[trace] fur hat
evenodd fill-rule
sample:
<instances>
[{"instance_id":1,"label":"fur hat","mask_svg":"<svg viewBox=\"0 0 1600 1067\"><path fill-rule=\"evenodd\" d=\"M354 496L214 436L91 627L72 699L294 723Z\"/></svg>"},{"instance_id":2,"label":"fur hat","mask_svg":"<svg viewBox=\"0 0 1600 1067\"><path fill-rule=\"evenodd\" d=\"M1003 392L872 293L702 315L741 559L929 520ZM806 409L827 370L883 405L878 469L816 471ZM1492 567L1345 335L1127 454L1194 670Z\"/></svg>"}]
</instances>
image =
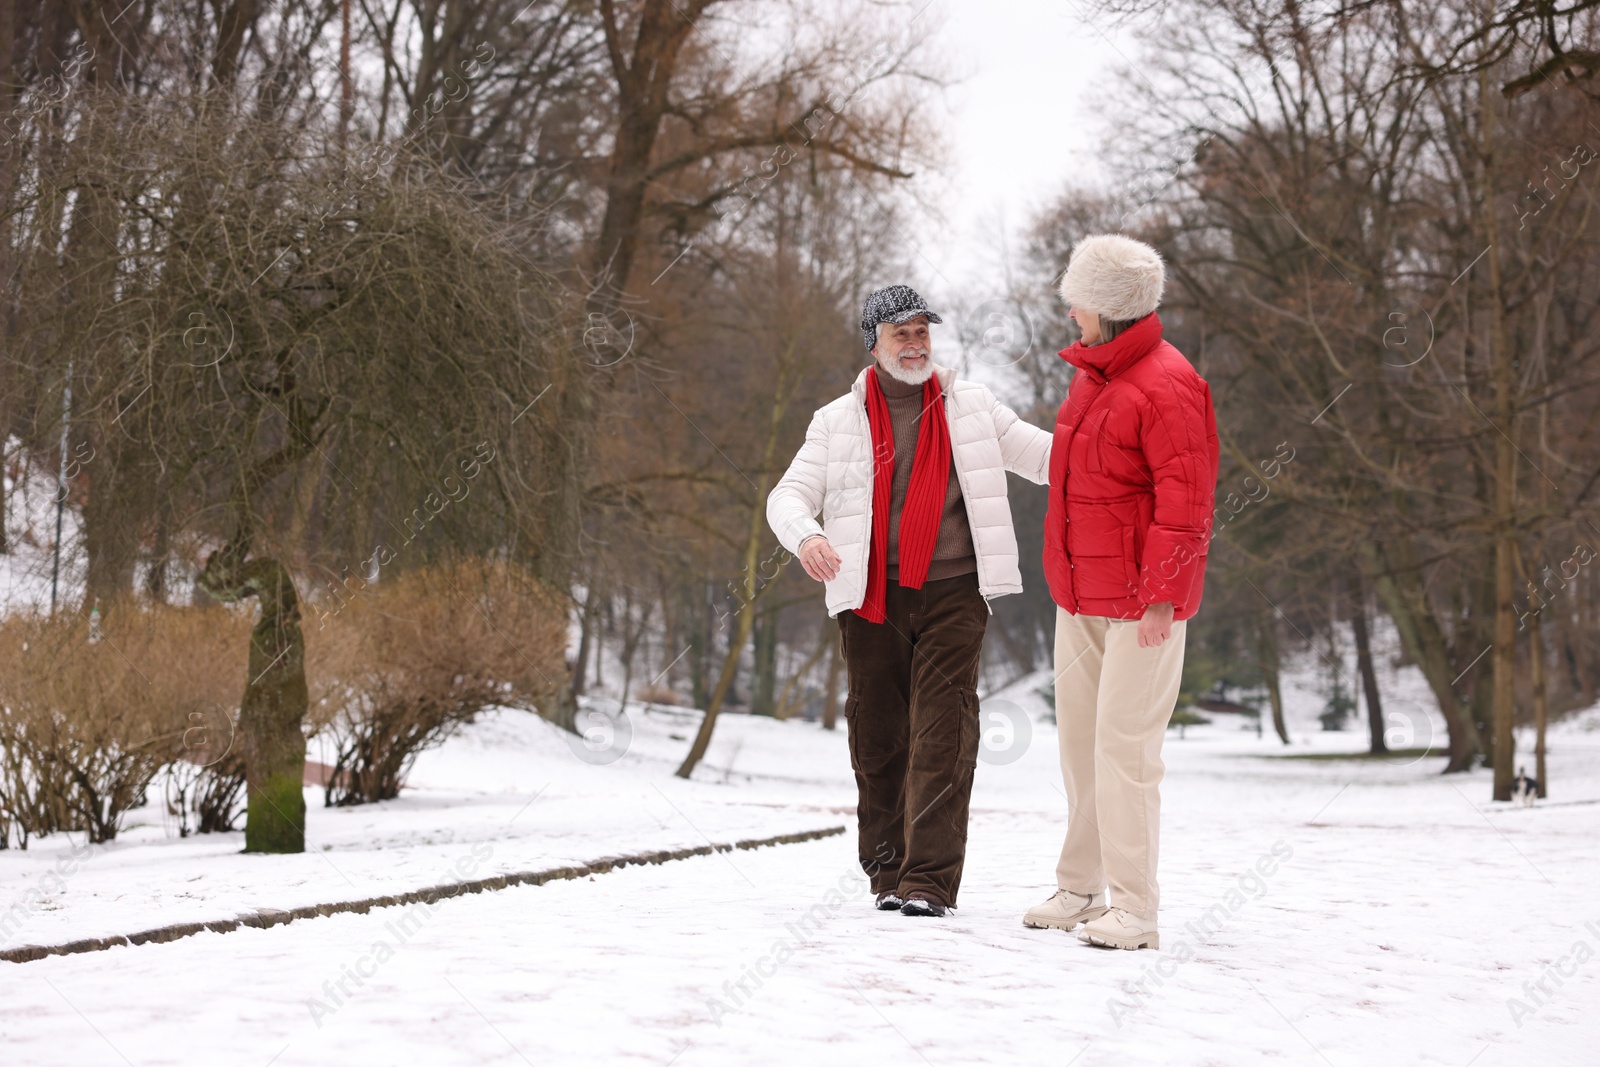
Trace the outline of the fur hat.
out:
<instances>
[{"instance_id":1,"label":"fur hat","mask_svg":"<svg viewBox=\"0 0 1600 1067\"><path fill-rule=\"evenodd\" d=\"M1163 295L1165 280L1164 264L1156 250L1147 244L1119 234L1103 234L1084 237L1075 247L1060 285L1060 293L1066 304L1097 313L1103 320L1124 321L1139 319L1156 310Z\"/></svg>"}]
</instances>

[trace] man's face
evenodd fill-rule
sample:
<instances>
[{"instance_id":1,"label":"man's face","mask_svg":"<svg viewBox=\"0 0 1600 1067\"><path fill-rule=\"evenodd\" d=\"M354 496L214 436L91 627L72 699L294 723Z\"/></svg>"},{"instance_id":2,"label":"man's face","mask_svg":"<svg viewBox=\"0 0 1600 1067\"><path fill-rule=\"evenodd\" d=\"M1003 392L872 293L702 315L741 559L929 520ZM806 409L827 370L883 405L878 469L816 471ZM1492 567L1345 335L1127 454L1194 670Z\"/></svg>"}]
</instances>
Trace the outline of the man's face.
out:
<instances>
[{"instance_id":1,"label":"man's face","mask_svg":"<svg viewBox=\"0 0 1600 1067\"><path fill-rule=\"evenodd\" d=\"M925 315L918 315L900 324L886 324L879 329L879 342L872 352L878 362L891 377L908 384L922 384L934 373L931 358L931 337L928 320Z\"/></svg>"}]
</instances>

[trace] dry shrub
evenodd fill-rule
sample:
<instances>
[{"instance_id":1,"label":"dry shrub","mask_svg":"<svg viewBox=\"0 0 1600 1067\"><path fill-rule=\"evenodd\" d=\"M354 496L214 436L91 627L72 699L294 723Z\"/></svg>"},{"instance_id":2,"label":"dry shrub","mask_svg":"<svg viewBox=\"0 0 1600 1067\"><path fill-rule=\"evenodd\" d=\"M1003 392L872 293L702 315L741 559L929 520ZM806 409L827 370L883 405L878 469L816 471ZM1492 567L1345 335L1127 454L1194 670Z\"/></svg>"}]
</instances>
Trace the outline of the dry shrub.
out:
<instances>
[{"instance_id":1,"label":"dry shrub","mask_svg":"<svg viewBox=\"0 0 1600 1067\"><path fill-rule=\"evenodd\" d=\"M473 560L415 570L364 587L336 614L321 615L321 628L307 627L307 674L312 692L312 717L317 728L331 737L336 757L324 791L327 806L351 805L395 798L418 753L438 745L483 709L495 706L532 707L551 691L564 669L566 628L564 608L524 570L501 563Z\"/></svg>"},{"instance_id":2,"label":"dry shrub","mask_svg":"<svg viewBox=\"0 0 1600 1067\"><path fill-rule=\"evenodd\" d=\"M240 798L246 786L246 770L241 749L236 746L216 763L198 763L182 758L168 766L165 787L167 812L178 820L180 837L187 837L190 832L207 833L232 831L244 808Z\"/></svg>"},{"instance_id":3,"label":"dry shrub","mask_svg":"<svg viewBox=\"0 0 1600 1067\"><path fill-rule=\"evenodd\" d=\"M0 824L5 842L25 847L29 837L65 830L84 830L93 843L115 838L124 812L143 803L147 787L163 766L187 756L198 762L232 742L217 735L231 730L228 708L235 705L241 691L250 621L222 607L141 607L130 605L113 610L104 621L101 641L91 641L87 624L77 615L11 616L0 620Z\"/></svg>"}]
</instances>

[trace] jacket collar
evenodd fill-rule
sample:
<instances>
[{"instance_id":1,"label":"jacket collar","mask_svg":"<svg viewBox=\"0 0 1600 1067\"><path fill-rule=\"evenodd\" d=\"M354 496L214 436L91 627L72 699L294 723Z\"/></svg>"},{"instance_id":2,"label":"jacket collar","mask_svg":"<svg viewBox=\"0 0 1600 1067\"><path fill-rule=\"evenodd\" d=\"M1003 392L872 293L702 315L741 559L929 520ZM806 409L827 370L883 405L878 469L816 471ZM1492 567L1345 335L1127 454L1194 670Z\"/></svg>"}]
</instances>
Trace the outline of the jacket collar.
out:
<instances>
[{"instance_id":1,"label":"jacket collar","mask_svg":"<svg viewBox=\"0 0 1600 1067\"><path fill-rule=\"evenodd\" d=\"M875 357L872 362L859 373L852 386L852 393L858 402L865 403L867 377L874 369L877 364ZM956 379L956 372L954 368L945 367L935 363L933 366L935 375L939 380L942 392L948 395Z\"/></svg>"},{"instance_id":2,"label":"jacket collar","mask_svg":"<svg viewBox=\"0 0 1600 1067\"><path fill-rule=\"evenodd\" d=\"M1162 326L1156 313L1152 312L1132 325L1110 341L1087 347L1080 341L1059 352L1060 357L1079 369L1088 370L1097 380L1106 381L1122 373L1153 350L1162 338Z\"/></svg>"}]
</instances>

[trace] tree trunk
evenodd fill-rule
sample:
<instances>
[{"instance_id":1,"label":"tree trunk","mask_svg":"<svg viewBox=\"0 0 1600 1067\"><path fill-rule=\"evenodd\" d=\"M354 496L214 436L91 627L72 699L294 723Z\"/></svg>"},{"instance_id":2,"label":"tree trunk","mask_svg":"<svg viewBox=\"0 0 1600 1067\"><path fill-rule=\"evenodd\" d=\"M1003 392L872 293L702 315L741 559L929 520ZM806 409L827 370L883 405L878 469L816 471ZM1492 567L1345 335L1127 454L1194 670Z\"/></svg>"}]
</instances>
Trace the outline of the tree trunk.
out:
<instances>
[{"instance_id":1,"label":"tree trunk","mask_svg":"<svg viewBox=\"0 0 1600 1067\"><path fill-rule=\"evenodd\" d=\"M672 688L672 669L687 651L678 644L682 639L681 607L665 575L660 575L660 605L663 615L663 642L661 653L663 664L656 680Z\"/></svg>"},{"instance_id":2,"label":"tree trunk","mask_svg":"<svg viewBox=\"0 0 1600 1067\"><path fill-rule=\"evenodd\" d=\"M247 798L245 852L294 853L305 851L305 807L303 791L305 738L301 728L308 709L308 692L304 669L304 646L297 595L290 574L273 558L244 559L250 549L247 541L211 553L197 583L217 600L232 603L254 595L260 604L260 617L252 631L245 689L240 706L239 727L246 770Z\"/></svg>"},{"instance_id":3,"label":"tree trunk","mask_svg":"<svg viewBox=\"0 0 1600 1067\"><path fill-rule=\"evenodd\" d=\"M609 632L614 629L614 610L609 594L603 596L597 609L597 620L594 638L594 671L592 685L598 688L604 685L603 672L604 641Z\"/></svg>"},{"instance_id":4,"label":"tree trunk","mask_svg":"<svg viewBox=\"0 0 1600 1067\"><path fill-rule=\"evenodd\" d=\"M1259 664L1268 692L1275 731L1283 744L1288 745L1290 741L1286 726L1281 688L1280 662L1276 626L1276 617L1274 613L1265 613L1258 617L1257 631Z\"/></svg>"},{"instance_id":5,"label":"tree trunk","mask_svg":"<svg viewBox=\"0 0 1600 1067\"><path fill-rule=\"evenodd\" d=\"M338 144L341 149L346 147L349 127L353 116L353 84L350 71L351 31L350 0L341 0L341 37L339 67L341 85L338 136Z\"/></svg>"},{"instance_id":6,"label":"tree trunk","mask_svg":"<svg viewBox=\"0 0 1600 1067\"><path fill-rule=\"evenodd\" d=\"M243 57L245 42L259 15L258 0L234 0L224 8L214 4L218 24L217 29L218 37L212 69L216 82L225 86L231 85L237 76Z\"/></svg>"},{"instance_id":7,"label":"tree trunk","mask_svg":"<svg viewBox=\"0 0 1600 1067\"><path fill-rule=\"evenodd\" d=\"M120 433L105 433L96 428L88 430L95 437L94 460L83 468L89 485L82 511L82 527L86 559L85 604L99 598L109 610L133 595L135 570L141 554L141 532L156 515L154 469L145 451L127 443Z\"/></svg>"},{"instance_id":8,"label":"tree trunk","mask_svg":"<svg viewBox=\"0 0 1600 1067\"><path fill-rule=\"evenodd\" d=\"M710 616L711 608L711 588L708 583L703 591L705 600L698 597L691 601L694 610L690 613L694 621L690 636L691 701L694 707L701 708L708 706L710 695L707 676L707 661L712 652L714 640Z\"/></svg>"},{"instance_id":9,"label":"tree trunk","mask_svg":"<svg viewBox=\"0 0 1600 1067\"><path fill-rule=\"evenodd\" d=\"M559 416L551 422L544 448L551 468L551 500L535 565L535 574L545 586L566 598L570 594L581 534L581 504L589 456L589 435L594 422L594 397L583 360L568 361L555 384ZM576 733L577 695L582 689L581 674L561 680L540 710L542 715L556 725Z\"/></svg>"},{"instance_id":10,"label":"tree trunk","mask_svg":"<svg viewBox=\"0 0 1600 1067\"><path fill-rule=\"evenodd\" d=\"M1484 188L1481 206L1487 250L1491 328L1490 335L1496 414L1494 508L1495 549L1494 578L1493 724L1494 800L1510 801L1514 776L1514 678L1516 647L1516 619L1514 603L1515 568L1518 551L1516 477L1515 366L1507 331L1496 212L1489 187L1494 173L1496 101L1489 95L1487 67L1480 75L1480 98L1486 102L1482 109Z\"/></svg>"},{"instance_id":11,"label":"tree trunk","mask_svg":"<svg viewBox=\"0 0 1600 1067\"><path fill-rule=\"evenodd\" d=\"M1587 659L1581 638L1586 581L1579 579L1574 592L1575 602L1569 610L1564 610L1560 616L1561 651L1559 659L1565 665L1569 688L1579 696L1580 704L1587 705L1593 703Z\"/></svg>"},{"instance_id":12,"label":"tree trunk","mask_svg":"<svg viewBox=\"0 0 1600 1067\"><path fill-rule=\"evenodd\" d=\"M1593 660L1583 635L1593 634L1590 606L1593 600L1590 590L1593 575L1580 575L1576 585L1576 603L1572 613L1563 613L1564 631L1569 661L1584 706L1594 704L1596 697ZM1576 615L1576 628L1572 620L1572 614Z\"/></svg>"},{"instance_id":13,"label":"tree trunk","mask_svg":"<svg viewBox=\"0 0 1600 1067\"><path fill-rule=\"evenodd\" d=\"M1580 638L1578 652L1581 663L1585 664L1585 703L1593 703L1600 689L1595 673L1600 666L1600 651L1592 637L1600 628L1600 621L1596 609L1596 591L1600 584L1600 574L1590 571L1581 590Z\"/></svg>"},{"instance_id":14,"label":"tree trunk","mask_svg":"<svg viewBox=\"0 0 1600 1067\"><path fill-rule=\"evenodd\" d=\"M139 548L139 533L150 516L151 461L148 452L135 444L117 427L106 428L75 412L70 417L73 429L89 441L94 462L85 468L87 489L80 519L87 566L83 602L88 606L97 596L110 610L133 593L133 576ZM120 233L119 207L112 193L97 183L87 182L77 193L63 258L68 279L66 298L76 306L85 307L114 297L116 256L112 235ZM92 352L75 359L77 381L70 383L75 397L88 398L99 354Z\"/></svg>"},{"instance_id":15,"label":"tree trunk","mask_svg":"<svg viewBox=\"0 0 1600 1067\"><path fill-rule=\"evenodd\" d=\"M1466 706L1476 733L1483 766L1492 768L1494 761L1494 707L1495 691L1493 675L1489 675L1467 680L1468 696ZM1480 662L1480 666L1486 662L1492 667L1493 657L1493 638L1484 638L1489 651Z\"/></svg>"},{"instance_id":16,"label":"tree trunk","mask_svg":"<svg viewBox=\"0 0 1600 1067\"><path fill-rule=\"evenodd\" d=\"M1368 539L1360 545L1386 612L1395 623L1403 645L1423 673L1445 719L1448 733L1448 760L1443 773L1457 773L1470 769L1475 754L1480 751L1478 736L1454 684L1460 673L1454 668L1444 634L1422 590L1413 547L1408 541L1394 545L1395 567L1389 566L1390 546Z\"/></svg>"},{"instance_id":17,"label":"tree trunk","mask_svg":"<svg viewBox=\"0 0 1600 1067\"><path fill-rule=\"evenodd\" d=\"M167 492L161 492L158 497L159 502L154 523L152 548L147 558L147 571L144 583L147 594L154 603L163 604L167 603L168 583L168 572L171 552L170 535L170 519L171 511Z\"/></svg>"},{"instance_id":18,"label":"tree trunk","mask_svg":"<svg viewBox=\"0 0 1600 1067\"><path fill-rule=\"evenodd\" d=\"M778 632L776 611L763 612L755 627L751 714L774 717L776 711L777 638Z\"/></svg>"},{"instance_id":19,"label":"tree trunk","mask_svg":"<svg viewBox=\"0 0 1600 1067\"><path fill-rule=\"evenodd\" d=\"M1537 796L1542 799L1547 795L1545 747L1548 705L1541 618L1541 613L1535 610L1529 620L1532 697L1536 736L1535 745Z\"/></svg>"},{"instance_id":20,"label":"tree trunk","mask_svg":"<svg viewBox=\"0 0 1600 1067\"><path fill-rule=\"evenodd\" d=\"M1514 732L1517 670L1517 607L1515 603L1515 569L1517 565L1517 452L1507 436L1515 432L1510 381L1510 356L1499 293L1499 256L1490 248L1490 273L1496 340L1496 388L1496 405L1501 433L1494 435L1494 525L1498 532L1494 538L1494 800L1510 800L1512 781L1517 774L1517 737Z\"/></svg>"},{"instance_id":21,"label":"tree trunk","mask_svg":"<svg viewBox=\"0 0 1600 1067\"><path fill-rule=\"evenodd\" d=\"M0 447L0 555L6 555L10 553L10 547L6 532L9 495L5 490L5 466L10 458L4 454L4 449ZM5 424L3 409L0 409L0 426ZM3 240L3 229L0 229L0 240ZM0 265L0 272L5 269Z\"/></svg>"},{"instance_id":22,"label":"tree trunk","mask_svg":"<svg viewBox=\"0 0 1600 1067\"><path fill-rule=\"evenodd\" d=\"M716 0L645 0L639 7L631 54L625 53L622 32L611 3L601 3L602 26L611 56L617 91L617 115L606 178L606 204L595 249L594 275L603 304L626 289L640 241L651 162L682 48L695 29L695 20Z\"/></svg>"},{"instance_id":23,"label":"tree trunk","mask_svg":"<svg viewBox=\"0 0 1600 1067\"><path fill-rule=\"evenodd\" d=\"M622 635L623 680L621 694L621 705L625 709L631 686L634 662L653 613L654 605L653 601L646 599L641 607L635 609L633 591L630 587L624 597Z\"/></svg>"},{"instance_id":24,"label":"tree trunk","mask_svg":"<svg viewBox=\"0 0 1600 1067\"><path fill-rule=\"evenodd\" d=\"M1352 624L1357 652L1358 666L1366 704L1370 738L1369 752L1375 756L1388 752L1385 738L1385 723L1381 706L1381 699L1371 652L1367 615L1367 603L1364 586L1358 584L1355 609L1352 615Z\"/></svg>"},{"instance_id":25,"label":"tree trunk","mask_svg":"<svg viewBox=\"0 0 1600 1067\"><path fill-rule=\"evenodd\" d=\"M591 579L591 584L585 595L585 602L581 617L580 632L580 643L571 673L570 688L574 697L582 694L585 688L588 662L594 637L598 598Z\"/></svg>"}]
</instances>

